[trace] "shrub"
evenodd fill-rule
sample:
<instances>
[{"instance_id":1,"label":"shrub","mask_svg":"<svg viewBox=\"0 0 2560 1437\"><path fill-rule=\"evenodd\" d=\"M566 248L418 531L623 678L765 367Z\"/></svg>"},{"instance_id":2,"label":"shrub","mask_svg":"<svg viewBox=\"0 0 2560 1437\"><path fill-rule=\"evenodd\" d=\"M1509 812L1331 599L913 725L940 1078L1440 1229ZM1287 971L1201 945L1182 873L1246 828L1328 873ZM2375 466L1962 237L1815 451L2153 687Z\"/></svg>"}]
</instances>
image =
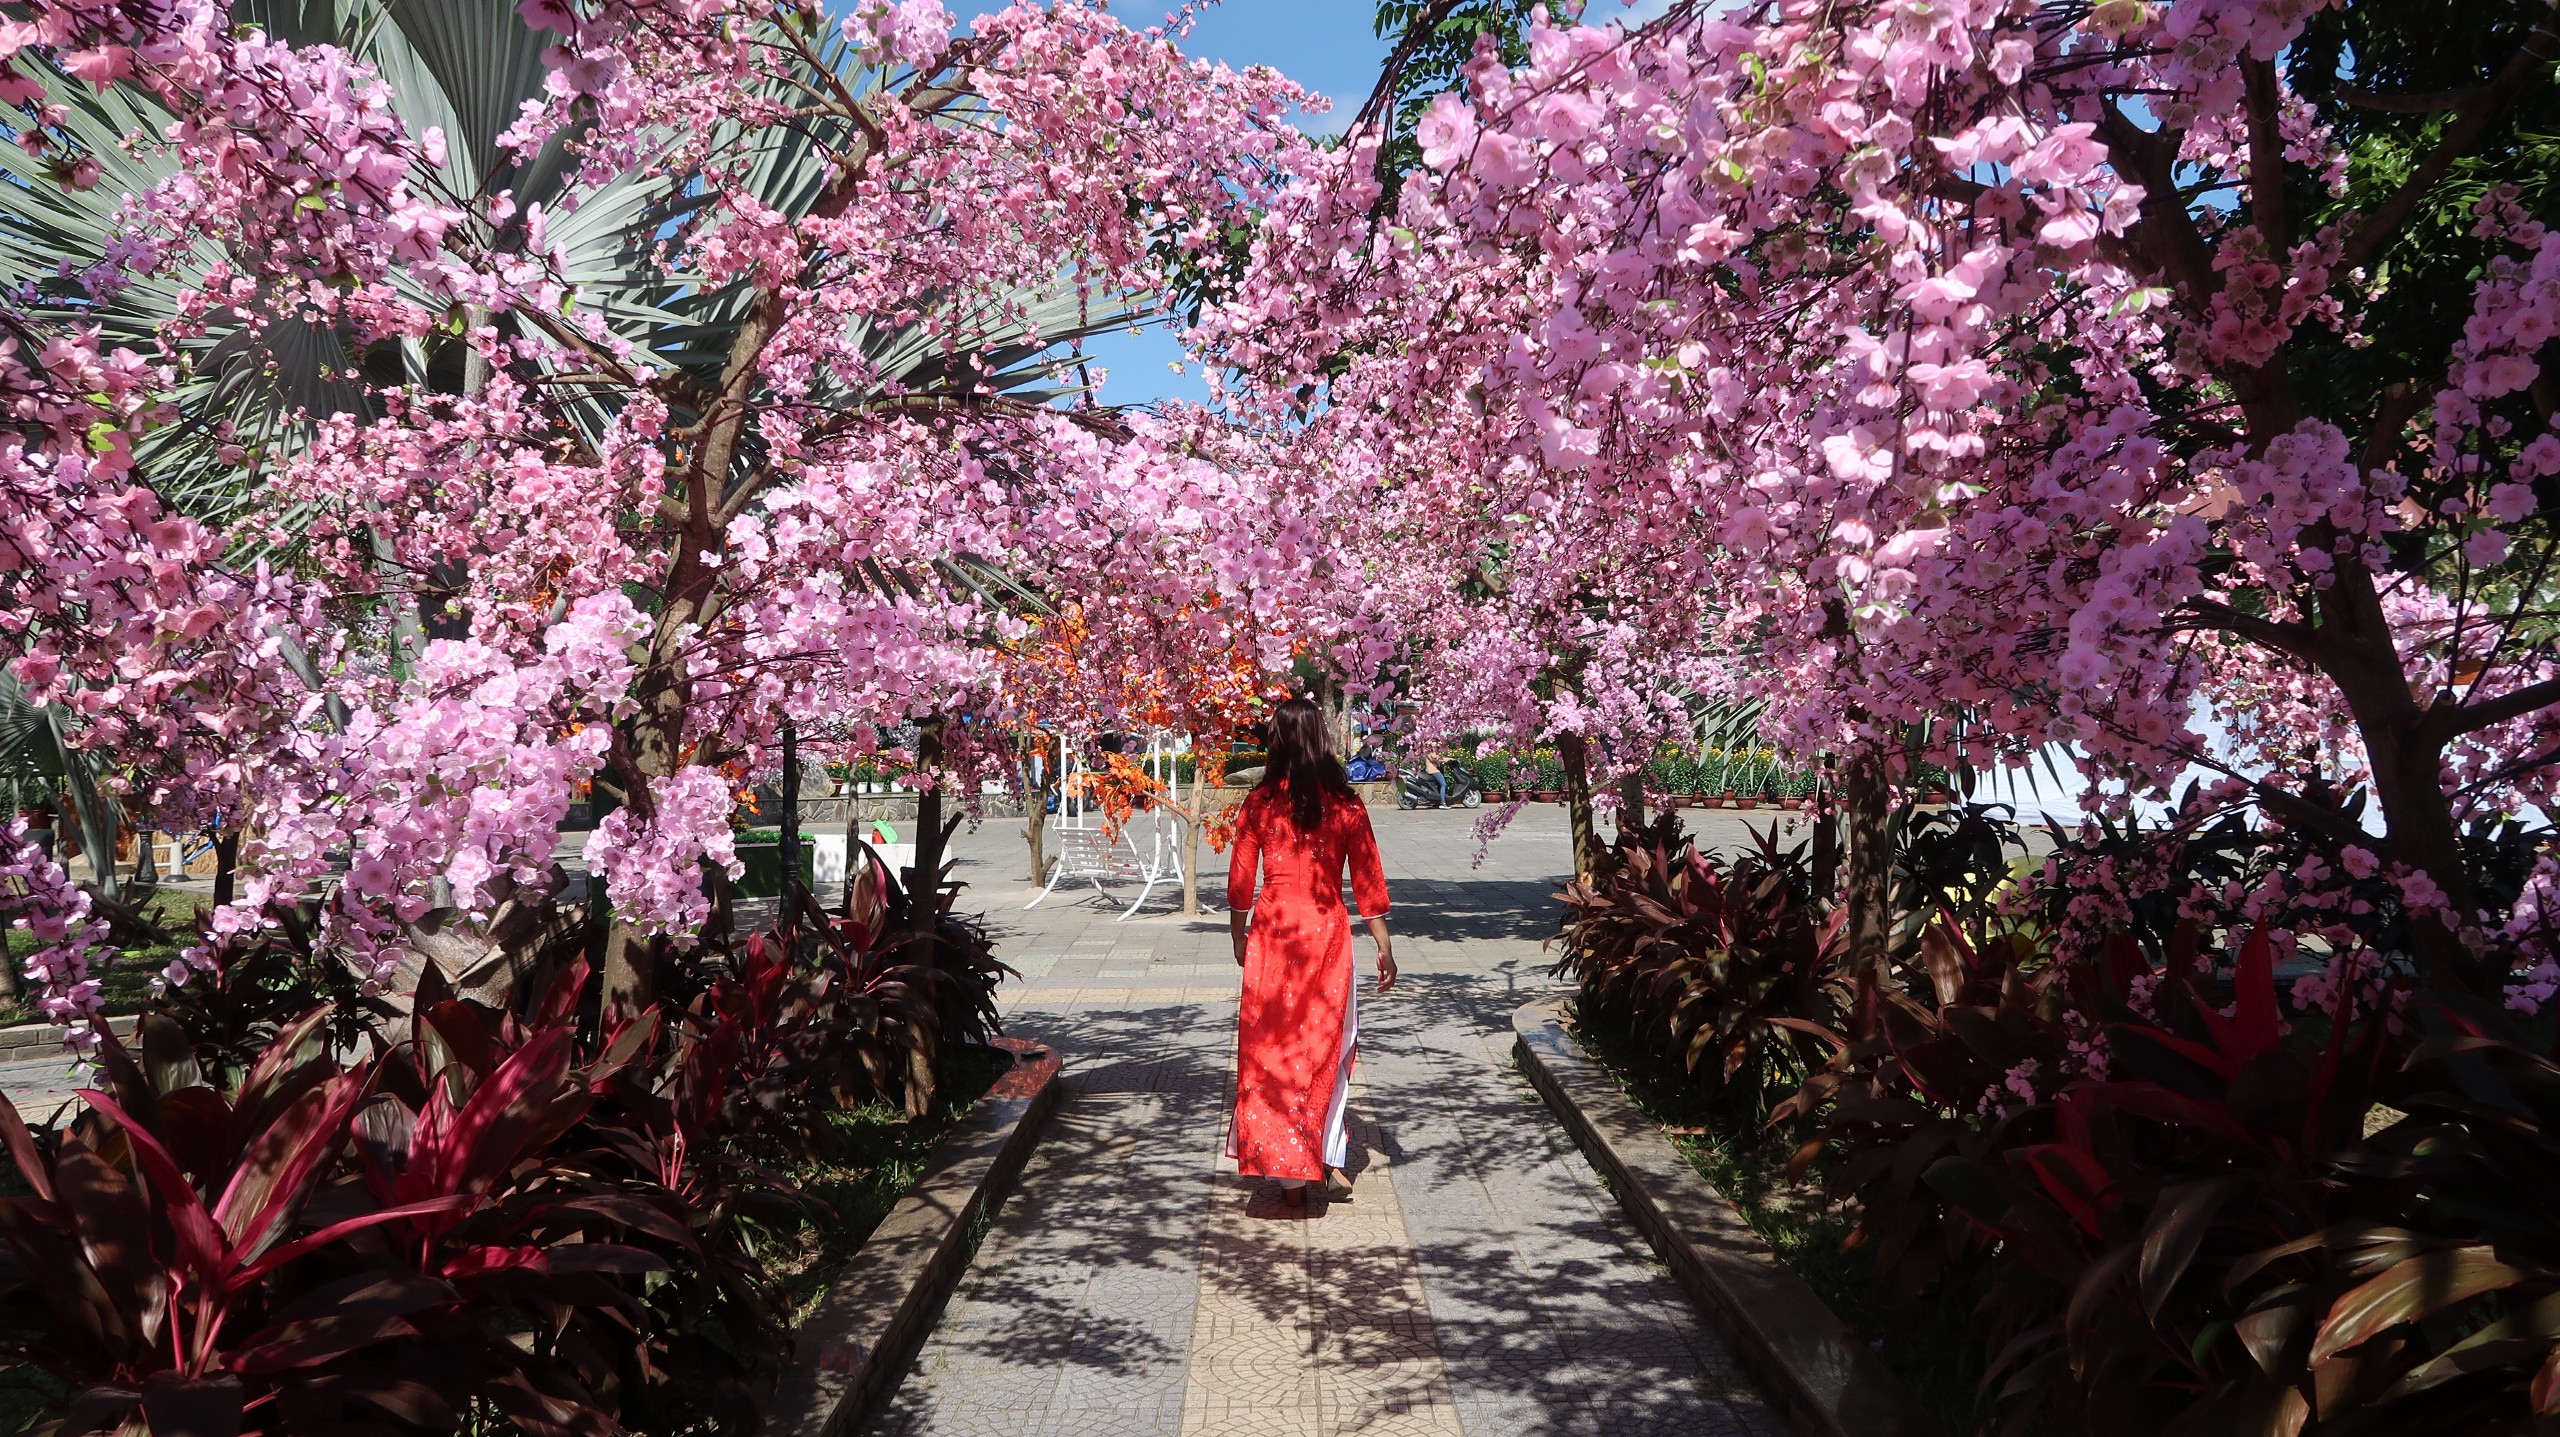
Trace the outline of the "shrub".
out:
<instances>
[{"instance_id":1,"label":"shrub","mask_svg":"<svg viewBox=\"0 0 2560 1437\"><path fill-rule=\"evenodd\" d=\"M1473 760L1475 776L1480 786L1488 792L1508 792L1512 787L1516 759L1502 751L1487 748L1479 751Z\"/></svg>"},{"instance_id":2,"label":"shrub","mask_svg":"<svg viewBox=\"0 0 2560 1437\"><path fill-rule=\"evenodd\" d=\"M1534 767L1536 790L1548 792L1560 792L1565 788L1563 764L1555 749L1542 747L1532 751L1531 762Z\"/></svg>"},{"instance_id":3,"label":"shrub","mask_svg":"<svg viewBox=\"0 0 2560 1437\"><path fill-rule=\"evenodd\" d=\"M591 1123L600 1093L649 1048L645 1028L593 1050L577 1043L571 985L545 1002L539 1022L497 1021L472 1004L440 1003L408 1044L341 1061L324 1039L325 1009L285 1027L228 1094L204 1083L166 1017L149 1018L144 1064L109 1040L102 1052L102 1085L65 1124L34 1133L0 1100L0 1131L29 1194L0 1200L0 1230L20 1268L0 1315L0 1347L66 1383L73 1431L148 1425L153 1431L449 1431L476 1411L536 1433L610 1432L621 1392L646 1376L683 1324L652 1275L709 1269L687 1197L656 1179L675 1168L657 1135Z\"/></svg>"},{"instance_id":4,"label":"shrub","mask_svg":"<svg viewBox=\"0 0 2560 1437\"><path fill-rule=\"evenodd\" d=\"M1646 777L1649 786L1657 792L1671 794L1690 793L1697 777L1698 765L1695 756L1677 749L1665 749L1655 755L1647 766Z\"/></svg>"},{"instance_id":5,"label":"shrub","mask_svg":"<svg viewBox=\"0 0 2560 1437\"><path fill-rule=\"evenodd\" d=\"M1833 1034L1834 1059L1775 1115L1823 1123L1798 1166L1820 1160L1859 1216L1851 1241L1875 1252L1878 1275L1906 1302L1959 1267L1991 1265L1978 1327L1991 1360L1987 1382L2006 1423L2096 1434L2178 1431L2523 1432L2555 1405L2560 1359L2560 1145L2560 1068L2502 1014L2462 994L2414 998L2388 985L2337 984L2326 1006L2285 1015L2269 932L2253 932L2224 964L2187 924L2157 967L2129 934L2086 963L2060 964L2017 929L1977 947L1945 917L1917 945L1925 992L1906 991L1910 968L1863 988L1851 1027Z\"/></svg>"},{"instance_id":6,"label":"shrub","mask_svg":"<svg viewBox=\"0 0 2560 1437\"><path fill-rule=\"evenodd\" d=\"M1639 1046L1682 1065L1708 1095L1734 1110L1757 1115L1782 1088L1800 1083L1824 1052L1806 1022L1832 1016L1838 1000L1834 971L1842 923L1815 905L1803 848L1781 849L1765 834L1756 849L1728 862L1703 853L1687 841L1677 816L1667 813L1613 843L1597 871L1562 891L1566 909L1557 974L1578 981L1584 1011L1597 1021L1625 1027Z\"/></svg>"},{"instance_id":7,"label":"shrub","mask_svg":"<svg viewBox=\"0 0 2560 1437\"><path fill-rule=\"evenodd\" d=\"M0 1201L0 1237L17 1261L0 1283L0 1352L47 1375L60 1416L169 1430L444 1432L501 1422L528 1433L607 1433L672 1414L732 1431L747 1427L789 1333L767 1239L807 1206L781 1172L841 1110L886 1098L914 1114L931 1105L945 1064L993 1036L1001 965L983 928L946 910L918 934L907 899L880 875L836 918L803 899L782 936L710 943L670 972L665 1001L642 1020L598 1034L581 915L538 900L507 912L491 936L520 981L495 1007L457 996L428 961L407 1020L357 990L298 924L216 948L213 969L173 991L145 1021L140 1058L109 1043L97 1092L53 1128L32 1133L0 1104L0 1129L30 1195Z\"/></svg>"},{"instance_id":8,"label":"shrub","mask_svg":"<svg viewBox=\"0 0 2560 1437\"><path fill-rule=\"evenodd\" d=\"M1974 804L1922 815L1905 806L1897 821L1896 903L1931 917L1903 925L1880 967L1852 971L1795 855L1762 846L1727 866L1697 855L1669 815L1619 843L1589 880L1566 890L1563 971L1580 981L1582 1019L1679 1065L1697 1095L1739 1128L1803 1132L1794 1171L1820 1173L1884 1288L1906 1305L1949 1284L1982 1295L1974 1317L1993 1427L2077 1432L2489 1433L2539 1431L2560 1408L2560 1078L2548 1015L2527 1023L2470 994L2420 993L2389 950L2341 944L2342 913L2387 945L2402 923L2394 904L2347 908L2284 876L2317 872L2315 839L2212 824L2167 836L2095 832L2080 847L2113 845L2107 882L2022 893L2010 877L2018 836L2000 808ZM2473 839L2519 874L2524 841L2501 827ZM2326 946L2328 969L2279 984L2278 963ZM2237 919L2241 912L2311 921L2309 932ZM2040 905L2071 920L2051 927L2029 915ZM2104 934L2109 914L2137 921Z\"/></svg>"},{"instance_id":9,"label":"shrub","mask_svg":"<svg viewBox=\"0 0 2560 1437\"><path fill-rule=\"evenodd\" d=\"M1696 791L1719 796L1730 790L1730 760L1727 752L1719 748L1709 750L1699 760L1695 781L1697 785Z\"/></svg>"}]
</instances>

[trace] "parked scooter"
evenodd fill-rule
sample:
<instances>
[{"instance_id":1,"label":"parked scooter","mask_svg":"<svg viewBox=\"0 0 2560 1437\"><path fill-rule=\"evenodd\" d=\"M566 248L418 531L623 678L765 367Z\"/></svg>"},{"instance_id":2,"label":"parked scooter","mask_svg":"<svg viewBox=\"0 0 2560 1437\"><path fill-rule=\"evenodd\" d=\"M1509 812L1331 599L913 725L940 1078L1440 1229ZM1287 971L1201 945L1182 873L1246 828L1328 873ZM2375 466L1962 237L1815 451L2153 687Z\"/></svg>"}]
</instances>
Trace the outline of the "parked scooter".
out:
<instances>
[{"instance_id":1,"label":"parked scooter","mask_svg":"<svg viewBox=\"0 0 2560 1437\"><path fill-rule=\"evenodd\" d=\"M1479 808L1484 800L1481 787L1471 772L1462 767L1441 766L1435 771L1406 771L1400 778L1397 802L1400 808L1408 810L1427 808Z\"/></svg>"}]
</instances>

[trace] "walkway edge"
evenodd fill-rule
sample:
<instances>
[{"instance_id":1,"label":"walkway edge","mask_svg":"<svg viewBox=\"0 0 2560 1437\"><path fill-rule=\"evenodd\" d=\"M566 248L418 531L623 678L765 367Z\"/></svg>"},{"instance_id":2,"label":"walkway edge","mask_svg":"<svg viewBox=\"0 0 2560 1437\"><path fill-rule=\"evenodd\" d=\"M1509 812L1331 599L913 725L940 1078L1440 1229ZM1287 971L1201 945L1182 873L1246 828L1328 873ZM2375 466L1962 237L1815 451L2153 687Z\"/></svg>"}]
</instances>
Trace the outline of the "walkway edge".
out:
<instances>
[{"instance_id":1,"label":"walkway edge","mask_svg":"<svg viewBox=\"0 0 2560 1437\"><path fill-rule=\"evenodd\" d=\"M942 1141L916 1184L883 1220L841 1275L828 1287L800 1332L779 1384L769 1432L785 1437L849 1437L861 1431L892 1390L964 1273L983 1216L1023 1168L1059 1098L1061 1058L1053 1049L1019 1040L999 1039L1018 1060Z\"/></svg>"},{"instance_id":2,"label":"walkway edge","mask_svg":"<svg viewBox=\"0 0 2560 1437\"><path fill-rule=\"evenodd\" d=\"M1531 1081L1685 1289L1804 1437L1938 1437L1940 1429L1888 1369L1754 1233L1729 1201L1704 1179L1563 1029L1561 1002L1550 999L1522 1005L1513 1016L1518 1051Z\"/></svg>"},{"instance_id":3,"label":"walkway edge","mask_svg":"<svg viewBox=\"0 0 2560 1437\"><path fill-rule=\"evenodd\" d=\"M32 1050L61 1049L69 1031L65 1026L45 1023L31 1023L0 1027L0 1062L20 1060ZM138 1015L124 1014L107 1019L108 1025L120 1041L131 1044L139 1019Z\"/></svg>"}]
</instances>

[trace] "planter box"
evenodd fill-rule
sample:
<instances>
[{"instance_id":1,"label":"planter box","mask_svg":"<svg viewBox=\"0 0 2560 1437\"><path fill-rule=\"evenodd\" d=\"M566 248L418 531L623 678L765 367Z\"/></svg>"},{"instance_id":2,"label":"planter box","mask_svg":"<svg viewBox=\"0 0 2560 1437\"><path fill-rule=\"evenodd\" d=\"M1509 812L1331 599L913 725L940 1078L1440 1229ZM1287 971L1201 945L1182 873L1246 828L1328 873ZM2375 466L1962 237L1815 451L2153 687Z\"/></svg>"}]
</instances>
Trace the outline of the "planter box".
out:
<instances>
[{"instance_id":1,"label":"planter box","mask_svg":"<svg viewBox=\"0 0 2560 1437\"><path fill-rule=\"evenodd\" d=\"M998 1039L997 1045L1015 1050L1018 1063L945 1138L916 1182L822 1295L794 1340L765 1431L784 1437L840 1437L865 1430L893 1391L974 1257L980 1231L1022 1170L1060 1096L1060 1059L1054 1051L1014 1039Z\"/></svg>"},{"instance_id":2,"label":"planter box","mask_svg":"<svg viewBox=\"0 0 2560 1437\"><path fill-rule=\"evenodd\" d=\"M1562 801L1562 794L1557 791L1541 791L1533 791L1533 799L1538 802L1545 803L1556 803Z\"/></svg>"}]
</instances>

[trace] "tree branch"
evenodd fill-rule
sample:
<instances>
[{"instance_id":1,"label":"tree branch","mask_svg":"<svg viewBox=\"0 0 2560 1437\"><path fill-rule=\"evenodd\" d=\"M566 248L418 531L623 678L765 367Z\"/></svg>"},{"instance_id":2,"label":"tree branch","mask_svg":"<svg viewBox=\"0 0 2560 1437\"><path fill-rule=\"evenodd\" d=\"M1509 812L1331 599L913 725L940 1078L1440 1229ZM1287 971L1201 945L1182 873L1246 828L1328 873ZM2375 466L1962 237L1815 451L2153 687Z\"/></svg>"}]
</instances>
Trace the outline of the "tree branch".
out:
<instances>
[{"instance_id":1,"label":"tree branch","mask_svg":"<svg viewBox=\"0 0 2560 1437\"><path fill-rule=\"evenodd\" d=\"M2271 258L2279 260L2290 246L2284 192L2284 142L2280 130L2279 85L2273 61L2250 58L2242 61L2248 116L2249 168L2251 217Z\"/></svg>"},{"instance_id":2,"label":"tree branch","mask_svg":"<svg viewBox=\"0 0 2560 1437\"><path fill-rule=\"evenodd\" d=\"M2206 626L2225 630L2308 663L2318 664L2316 631L2306 624L2283 622L2245 613L2218 601L2192 598L2184 606Z\"/></svg>"},{"instance_id":3,"label":"tree branch","mask_svg":"<svg viewBox=\"0 0 2560 1437\"><path fill-rule=\"evenodd\" d=\"M2384 113L2407 115L2429 114L2457 108L2481 94L2485 87L2402 95L2386 95L2357 86L2342 84L2336 87L2336 95L2349 106Z\"/></svg>"},{"instance_id":4,"label":"tree branch","mask_svg":"<svg viewBox=\"0 0 2560 1437\"><path fill-rule=\"evenodd\" d=\"M2527 84L2548 70L2555 47L2560 47L2560 0L2554 1L2505 67L2489 84L2466 92L2434 148L2389 199L2361 224L2345 246L2345 259L2350 268L2369 268L2427 193L2478 140L2495 114Z\"/></svg>"},{"instance_id":5,"label":"tree branch","mask_svg":"<svg viewBox=\"0 0 2560 1437\"><path fill-rule=\"evenodd\" d=\"M2361 454L2361 466L2368 470L2385 468L2395 456L2408 423L2428 403L2428 396L2415 382L2401 381L2387 386L2382 392L2373 424L2368 430Z\"/></svg>"},{"instance_id":6,"label":"tree branch","mask_svg":"<svg viewBox=\"0 0 2560 1437\"><path fill-rule=\"evenodd\" d=\"M2350 841L2363 836L2363 830L2334 808L2315 803L2263 780L2253 780L2250 787L2257 803L2293 826L2314 829L2333 840Z\"/></svg>"},{"instance_id":7,"label":"tree branch","mask_svg":"<svg viewBox=\"0 0 2560 1437\"><path fill-rule=\"evenodd\" d=\"M2431 712L2424 722L2430 736L2440 742L2517 718L2560 703L2560 678L2536 683L2492 697Z\"/></svg>"},{"instance_id":8,"label":"tree branch","mask_svg":"<svg viewBox=\"0 0 2560 1437\"><path fill-rule=\"evenodd\" d=\"M2131 239L2153 273L2187 289L2187 303L2202 306L2219 287L2210 250L2186 205L2178 199L2173 165L2180 140L2179 131L2155 133L2144 131L2111 103L2104 106L2097 132L2108 148L2113 167L2137 179L2145 193Z\"/></svg>"}]
</instances>

